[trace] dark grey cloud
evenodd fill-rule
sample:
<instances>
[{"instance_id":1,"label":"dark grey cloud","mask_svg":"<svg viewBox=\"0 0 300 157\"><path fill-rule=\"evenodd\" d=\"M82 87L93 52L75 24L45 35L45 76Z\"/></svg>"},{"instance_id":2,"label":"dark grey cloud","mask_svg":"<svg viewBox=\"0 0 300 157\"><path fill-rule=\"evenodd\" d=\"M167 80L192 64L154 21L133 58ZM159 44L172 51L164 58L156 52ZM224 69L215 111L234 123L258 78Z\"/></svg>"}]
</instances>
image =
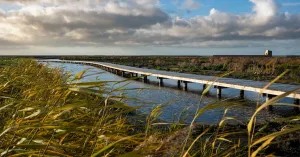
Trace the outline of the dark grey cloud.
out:
<instances>
[{"instance_id":1,"label":"dark grey cloud","mask_svg":"<svg viewBox=\"0 0 300 157\"><path fill-rule=\"evenodd\" d=\"M74 11L61 10L57 11L54 15L40 15L36 16L30 15L23 15L23 19L25 19L25 25L34 25L39 27L46 31L53 32L60 32L71 31L75 29L95 29L99 30L120 29L131 29L146 28L154 24L158 23L162 23L169 19L168 15L161 10L155 9L150 16L141 15L135 16L137 15L126 15L112 14L104 12L98 12L92 11L88 12L84 11Z\"/></svg>"},{"instance_id":2,"label":"dark grey cloud","mask_svg":"<svg viewBox=\"0 0 300 157\"><path fill-rule=\"evenodd\" d=\"M225 47L233 46L238 48L238 43L243 46L250 46L245 41L257 46L259 45L251 41L292 40L298 40L300 37L300 14L280 13L278 4L273 0L250 0L254 5L252 13L241 15L237 15L212 9L208 16L197 16L190 18L186 18L172 17L157 6L158 0L142 0L137 2L132 0L121 1L119 0L100 0L93 2L101 5L92 8L88 0L80 0L73 2L77 4L82 4L81 9L67 2L71 0L64 0L65 4L60 1L61 5L57 6L50 5L58 3L58 1L44 0L38 2L46 3L50 6L38 6L37 0L22 2L22 9L8 12L0 12L0 31L5 33L0 34L0 45L12 44L29 45L58 46L91 45L95 46L108 45L167 45L174 46L178 45L191 46L197 46L201 47L206 46L216 47L219 45ZM32 6L35 2L37 6ZM268 10L267 14L264 10Z\"/></svg>"}]
</instances>

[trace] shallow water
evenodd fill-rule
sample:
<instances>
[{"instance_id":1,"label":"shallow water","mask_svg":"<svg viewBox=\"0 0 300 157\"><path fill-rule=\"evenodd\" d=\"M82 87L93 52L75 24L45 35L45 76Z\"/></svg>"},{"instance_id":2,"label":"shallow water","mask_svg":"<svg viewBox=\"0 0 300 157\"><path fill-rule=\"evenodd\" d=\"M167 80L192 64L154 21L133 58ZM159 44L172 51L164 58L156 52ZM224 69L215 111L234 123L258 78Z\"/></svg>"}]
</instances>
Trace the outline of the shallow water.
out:
<instances>
[{"instance_id":1,"label":"shallow water","mask_svg":"<svg viewBox=\"0 0 300 157\"><path fill-rule=\"evenodd\" d=\"M158 80L154 77L148 77L150 83L143 83L140 81L129 81L113 86L112 82L107 88L116 88L128 83L129 83L126 87L127 89L134 88L147 88L139 92L136 90L129 90L122 92L127 96L135 98L141 101L130 100L126 102L128 105L137 106L144 104L146 105L138 110L146 114L152 111L153 108L159 104L168 104L163 108L163 112L159 118L164 121L171 122L177 121L184 110L189 107L188 112L185 122L190 122L193 118L195 112L198 106L201 108L209 104L219 101L216 96L216 89L210 89L209 95L203 97L201 96L202 88L202 84L192 83L188 84L189 91L185 91L177 89L177 80L164 80L164 87L158 87ZM104 72L101 74L95 75L84 78L82 81L94 81L98 80L103 81L119 81L127 79L122 77L91 66L65 63L48 63L50 67L56 67L61 68L74 74L86 69L89 69L86 75L95 73ZM228 110L226 116L234 117L240 121L244 122L248 120L255 110L258 93L250 92L245 91L245 99L243 105L232 107ZM280 107L276 106L272 112L263 109L258 116L257 120L261 122L273 119L293 112L293 108L289 107ZM207 111L197 118L196 122L200 123L211 124L218 123L224 114L224 108L220 109L215 109ZM239 90L227 88L229 89L223 89L222 94L223 99L231 99L235 101L239 101ZM285 98L279 102L291 103L294 101L289 98ZM260 99L260 104L264 103L264 98Z\"/></svg>"}]
</instances>

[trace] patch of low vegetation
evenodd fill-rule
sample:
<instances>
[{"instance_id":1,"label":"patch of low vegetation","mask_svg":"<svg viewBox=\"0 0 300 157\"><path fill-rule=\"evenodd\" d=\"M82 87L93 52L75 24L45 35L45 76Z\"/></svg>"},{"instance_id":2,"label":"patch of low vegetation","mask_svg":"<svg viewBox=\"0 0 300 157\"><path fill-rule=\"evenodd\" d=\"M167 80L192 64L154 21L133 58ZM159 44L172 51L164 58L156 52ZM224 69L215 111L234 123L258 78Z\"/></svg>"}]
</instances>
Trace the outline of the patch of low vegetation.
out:
<instances>
[{"instance_id":1,"label":"patch of low vegetation","mask_svg":"<svg viewBox=\"0 0 300 157\"><path fill-rule=\"evenodd\" d=\"M13 58L5 57L4 58L0 58L0 67L2 67L13 64L13 63L17 62L17 59Z\"/></svg>"},{"instance_id":2,"label":"patch of low vegetation","mask_svg":"<svg viewBox=\"0 0 300 157\"><path fill-rule=\"evenodd\" d=\"M279 81L281 83L300 84L300 57L241 57L224 57L182 56L87 56L79 57L81 56L74 57L68 56L70 57L62 57L62 59L96 61L107 62L124 65L154 69L186 73L209 75L217 76L225 72L234 71L235 72L225 77L236 78L253 80L266 81L270 81L274 78L279 75L287 69L289 69L290 73L281 78Z\"/></svg>"},{"instance_id":3,"label":"patch of low vegetation","mask_svg":"<svg viewBox=\"0 0 300 157\"><path fill-rule=\"evenodd\" d=\"M143 106L130 107L123 103L122 100L131 99L125 96L113 94L117 92L122 92L123 88L112 89L108 87L108 82L103 81L91 82L81 82L80 80L88 75L85 70L73 76L59 69L50 68L33 60L19 59L13 63L0 68L0 156L125 156L181 156L185 157L192 156L268 156L280 155L291 156L299 156L299 134L300 127L299 120L300 116L296 116L280 119L264 124L256 124L256 116L258 112L294 91L289 92L274 98L270 101L259 106L247 124L229 125L227 121L239 121L233 117L226 117L227 110L239 104L239 102L219 101L198 109L195 113L194 120L189 124L184 123L184 111L182 120L175 123L166 123L159 120L164 105L159 105L146 117L137 114L136 109ZM194 121L205 112L217 108L226 108L223 119L218 125L198 125ZM211 85L203 92L204 96Z\"/></svg>"}]
</instances>

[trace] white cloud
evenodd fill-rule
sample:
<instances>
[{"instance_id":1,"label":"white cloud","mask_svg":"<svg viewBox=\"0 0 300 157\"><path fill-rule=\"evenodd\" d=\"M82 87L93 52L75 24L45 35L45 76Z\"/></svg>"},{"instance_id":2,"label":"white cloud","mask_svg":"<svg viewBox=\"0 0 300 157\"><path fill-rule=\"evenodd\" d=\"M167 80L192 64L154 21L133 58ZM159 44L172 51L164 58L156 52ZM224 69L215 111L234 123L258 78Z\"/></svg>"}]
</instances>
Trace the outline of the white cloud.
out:
<instances>
[{"instance_id":1,"label":"white cloud","mask_svg":"<svg viewBox=\"0 0 300 157\"><path fill-rule=\"evenodd\" d=\"M183 8L189 10L195 10L200 8L200 3L194 0L184 0L183 4Z\"/></svg>"},{"instance_id":2,"label":"white cloud","mask_svg":"<svg viewBox=\"0 0 300 157\"><path fill-rule=\"evenodd\" d=\"M75 46L85 45L90 46L113 45L152 45L206 47L235 47L260 46L256 43L273 40L298 40L300 37L300 14L282 13L279 12L279 5L273 0L250 0L253 4L253 12L246 14L238 15L220 11L216 9L212 8L207 16L197 16L189 18L181 18L177 16L172 18L160 8L158 0L143 0L139 1L131 0L80 0L76 1L66 0L61 1L55 0L43 0L38 2L34 0L14 1L22 5L21 9L7 12L0 11L0 45L21 45L44 46L52 47L55 46ZM82 7L76 7L79 3L82 4ZM184 1L189 3L197 1ZM39 5L42 3L48 5Z\"/></svg>"},{"instance_id":3,"label":"white cloud","mask_svg":"<svg viewBox=\"0 0 300 157\"><path fill-rule=\"evenodd\" d=\"M160 1L158 0L139 0L135 2L139 3L137 4L146 5L152 5L159 6L160 5Z\"/></svg>"},{"instance_id":4,"label":"white cloud","mask_svg":"<svg viewBox=\"0 0 300 157\"><path fill-rule=\"evenodd\" d=\"M255 22L259 24L264 24L273 18L277 15L279 10L279 6L276 2L275 0L249 0L253 3L254 3L253 11L254 11L256 16L255 17Z\"/></svg>"}]
</instances>

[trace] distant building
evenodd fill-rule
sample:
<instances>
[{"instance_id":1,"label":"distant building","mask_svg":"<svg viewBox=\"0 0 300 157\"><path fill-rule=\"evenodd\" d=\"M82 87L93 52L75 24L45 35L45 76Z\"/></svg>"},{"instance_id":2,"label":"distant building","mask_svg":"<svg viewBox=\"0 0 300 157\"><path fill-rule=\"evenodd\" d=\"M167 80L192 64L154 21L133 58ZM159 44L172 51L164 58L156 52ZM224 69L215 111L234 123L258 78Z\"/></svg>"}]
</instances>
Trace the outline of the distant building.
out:
<instances>
[{"instance_id":1,"label":"distant building","mask_svg":"<svg viewBox=\"0 0 300 157\"><path fill-rule=\"evenodd\" d=\"M266 50L265 52L265 56L270 57L272 57L272 51L270 50Z\"/></svg>"},{"instance_id":2,"label":"distant building","mask_svg":"<svg viewBox=\"0 0 300 157\"><path fill-rule=\"evenodd\" d=\"M266 50L264 55L214 55L214 57L272 57L272 51L270 50Z\"/></svg>"}]
</instances>

